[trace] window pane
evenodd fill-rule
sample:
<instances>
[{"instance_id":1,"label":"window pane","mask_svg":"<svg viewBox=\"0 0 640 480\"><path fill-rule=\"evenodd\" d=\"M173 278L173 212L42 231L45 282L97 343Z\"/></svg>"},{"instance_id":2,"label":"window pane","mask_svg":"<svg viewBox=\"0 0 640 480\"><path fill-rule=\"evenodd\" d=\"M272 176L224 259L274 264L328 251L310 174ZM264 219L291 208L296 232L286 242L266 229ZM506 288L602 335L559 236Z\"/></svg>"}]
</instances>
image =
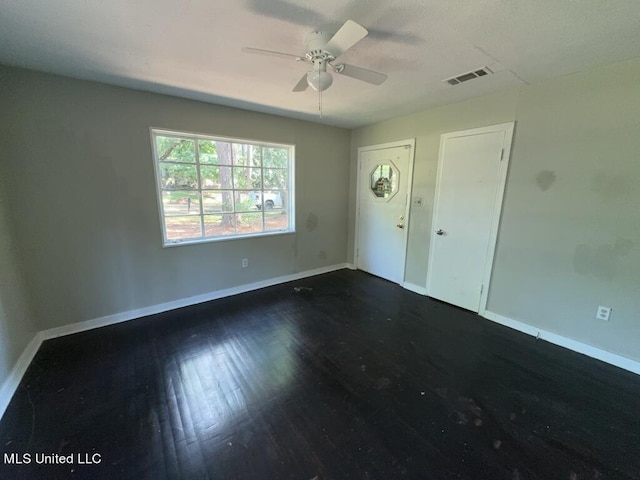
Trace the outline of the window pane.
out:
<instances>
[{"instance_id":1,"label":"window pane","mask_svg":"<svg viewBox=\"0 0 640 480\"><path fill-rule=\"evenodd\" d=\"M233 156L232 154L233 160L233 165L244 166L249 166L249 145L243 144L234 143L232 146Z\"/></svg>"},{"instance_id":2,"label":"window pane","mask_svg":"<svg viewBox=\"0 0 640 480\"><path fill-rule=\"evenodd\" d=\"M252 211L257 211L260 197L260 193L256 192L245 192L235 191L235 212Z\"/></svg>"},{"instance_id":3,"label":"window pane","mask_svg":"<svg viewBox=\"0 0 640 480\"><path fill-rule=\"evenodd\" d=\"M193 140L176 137L162 136L156 136L156 141L158 161L171 161L191 163L195 163L195 143Z\"/></svg>"},{"instance_id":4,"label":"window pane","mask_svg":"<svg viewBox=\"0 0 640 480\"><path fill-rule=\"evenodd\" d=\"M261 166L262 160L262 147L258 145L238 143L232 144L233 160L233 166L257 167Z\"/></svg>"},{"instance_id":5,"label":"window pane","mask_svg":"<svg viewBox=\"0 0 640 480\"><path fill-rule=\"evenodd\" d=\"M263 147L263 166L273 168L288 168L288 161L289 151L287 148L277 147Z\"/></svg>"},{"instance_id":6,"label":"window pane","mask_svg":"<svg viewBox=\"0 0 640 480\"><path fill-rule=\"evenodd\" d=\"M232 144L228 142L223 142L217 141L215 142L217 154L218 164L223 165L232 165Z\"/></svg>"},{"instance_id":7,"label":"window pane","mask_svg":"<svg viewBox=\"0 0 640 480\"><path fill-rule=\"evenodd\" d=\"M261 188L261 172L259 168L241 168L237 167L233 169L234 183L234 188L239 189L257 189Z\"/></svg>"},{"instance_id":8,"label":"window pane","mask_svg":"<svg viewBox=\"0 0 640 480\"><path fill-rule=\"evenodd\" d=\"M165 226L167 239L170 240L198 238L202 236L200 218L199 216L185 216L183 217L165 217Z\"/></svg>"},{"instance_id":9,"label":"window pane","mask_svg":"<svg viewBox=\"0 0 640 480\"><path fill-rule=\"evenodd\" d=\"M270 189L268 188L274 189L283 190L287 189L288 183L288 170L284 169L269 169L265 168L263 171L263 182L264 188Z\"/></svg>"},{"instance_id":10,"label":"window pane","mask_svg":"<svg viewBox=\"0 0 640 480\"><path fill-rule=\"evenodd\" d=\"M218 160L216 146L215 142L210 140L199 140L198 146L199 148L199 162L203 164L217 164Z\"/></svg>"},{"instance_id":11,"label":"window pane","mask_svg":"<svg viewBox=\"0 0 640 480\"><path fill-rule=\"evenodd\" d=\"M159 167L160 173L160 181L163 189L190 189L198 187L197 173L195 165L174 164L168 163L161 163Z\"/></svg>"},{"instance_id":12,"label":"window pane","mask_svg":"<svg viewBox=\"0 0 640 480\"><path fill-rule=\"evenodd\" d=\"M265 231L273 231L286 230L289 228L288 213L286 210L281 210L275 211L265 211Z\"/></svg>"},{"instance_id":13,"label":"window pane","mask_svg":"<svg viewBox=\"0 0 640 480\"><path fill-rule=\"evenodd\" d=\"M262 166L263 151L263 147L262 146L254 145L251 151L250 159L250 163L249 166L253 166L258 167Z\"/></svg>"},{"instance_id":14,"label":"window pane","mask_svg":"<svg viewBox=\"0 0 640 480\"><path fill-rule=\"evenodd\" d=\"M177 215L200 215L200 194L196 191L163 191L162 195L164 214L168 216Z\"/></svg>"},{"instance_id":15,"label":"window pane","mask_svg":"<svg viewBox=\"0 0 640 480\"><path fill-rule=\"evenodd\" d=\"M260 209L263 205L265 210L280 209L286 206L286 192L280 191L262 191L262 197L258 197L256 202L260 207Z\"/></svg>"},{"instance_id":16,"label":"window pane","mask_svg":"<svg viewBox=\"0 0 640 480\"><path fill-rule=\"evenodd\" d=\"M202 193L203 201L203 209L204 213L214 213L233 212L232 192L205 192Z\"/></svg>"},{"instance_id":17,"label":"window pane","mask_svg":"<svg viewBox=\"0 0 640 480\"><path fill-rule=\"evenodd\" d=\"M203 189L209 189L232 188L231 181L231 167L222 167L206 165L200 165L200 177ZM224 185L225 182L228 185Z\"/></svg>"},{"instance_id":18,"label":"window pane","mask_svg":"<svg viewBox=\"0 0 640 480\"><path fill-rule=\"evenodd\" d=\"M256 212L254 213L240 213L236 214L236 219L237 233L240 234L255 233L263 231L262 218L262 212Z\"/></svg>"},{"instance_id":19,"label":"window pane","mask_svg":"<svg viewBox=\"0 0 640 480\"><path fill-rule=\"evenodd\" d=\"M235 234L235 214L223 214L219 215L204 215L205 235L211 237L215 237Z\"/></svg>"},{"instance_id":20,"label":"window pane","mask_svg":"<svg viewBox=\"0 0 640 480\"><path fill-rule=\"evenodd\" d=\"M224 190L229 190L233 189L233 179L231 169L231 167L214 167L219 169L220 183L220 187Z\"/></svg>"}]
</instances>

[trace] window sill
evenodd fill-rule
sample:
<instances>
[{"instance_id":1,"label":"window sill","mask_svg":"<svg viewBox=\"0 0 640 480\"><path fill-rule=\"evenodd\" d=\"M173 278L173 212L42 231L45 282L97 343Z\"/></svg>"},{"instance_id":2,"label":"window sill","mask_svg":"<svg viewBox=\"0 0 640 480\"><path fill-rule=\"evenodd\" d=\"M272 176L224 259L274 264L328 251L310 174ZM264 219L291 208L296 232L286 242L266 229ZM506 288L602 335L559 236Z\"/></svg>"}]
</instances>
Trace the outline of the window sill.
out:
<instances>
[{"instance_id":1,"label":"window sill","mask_svg":"<svg viewBox=\"0 0 640 480\"><path fill-rule=\"evenodd\" d=\"M296 234L295 230L287 230L285 231L261 232L252 234L248 234L220 237L213 237L194 239L186 239L181 241L171 242L166 242L163 244L163 248L168 248L189 245L196 245L201 244L223 242L236 240L260 238L261 237L268 237L291 234Z\"/></svg>"}]
</instances>

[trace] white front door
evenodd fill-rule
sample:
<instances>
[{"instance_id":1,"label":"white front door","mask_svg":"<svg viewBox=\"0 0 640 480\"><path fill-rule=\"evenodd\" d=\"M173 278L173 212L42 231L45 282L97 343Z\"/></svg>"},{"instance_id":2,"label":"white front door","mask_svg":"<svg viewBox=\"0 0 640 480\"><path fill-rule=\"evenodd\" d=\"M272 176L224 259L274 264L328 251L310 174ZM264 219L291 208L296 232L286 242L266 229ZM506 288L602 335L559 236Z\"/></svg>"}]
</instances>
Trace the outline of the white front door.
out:
<instances>
[{"instance_id":1,"label":"white front door","mask_svg":"<svg viewBox=\"0 0 640 480\"><path fill-rule=\"evenodd\" d=\"M358 195L358 206L356 240L356 264L357 268L399 284L403 284L406 252L409 205L408 198L412 169L414 141L414 140L370 147L359 148Z\"/></svg>"},{"instance_id":2,"label":"white front door","mask_svg":"<svg viewBox=\"0 0 640 480\"><path fill-rule=\"evenodd\" d=\"M427 280L427 295L475 312L484 309L492 263L514 123L444 134L441 138L433 222Z\"/></svg>"}]
</instances>

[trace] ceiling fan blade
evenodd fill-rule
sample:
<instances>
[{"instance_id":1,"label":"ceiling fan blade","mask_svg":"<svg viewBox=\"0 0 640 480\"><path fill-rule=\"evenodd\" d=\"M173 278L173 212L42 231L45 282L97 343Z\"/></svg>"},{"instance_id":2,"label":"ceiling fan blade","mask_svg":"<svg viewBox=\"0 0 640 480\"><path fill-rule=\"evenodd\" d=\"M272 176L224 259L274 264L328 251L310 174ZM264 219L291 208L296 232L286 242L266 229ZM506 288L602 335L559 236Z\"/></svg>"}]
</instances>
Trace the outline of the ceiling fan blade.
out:
<instances>
[{"instance_id":1,"label":"ceiling fan blade","mask_svg":"<svg viewBox=\"0 0 640 480\"><path fill-rule=\"evenodd\" d=\"M305 73L300 80L293 89L292 91L295 92L300 92L305 91L308 87L307 77L307 73Z\"/></svg>"},{"instance_id":2,"label":"ceiling fan blade","mask_svg":"<svg viewBox=\"0 0 640 480\"><path fill-rule=\"evenodd\" d=\"M347 64L343 64L334 67L335 71L340 74L375 85L380 85L388 78L387 75L377 72L352 65Z\"/></svg>"},{"instance_id":3,"label":"ceiling fan blade","mask_svg":"<svg viewBox=\"0 0 640 480\"><path fill-rule=\"evenodd\" d=\"M286 53L267 50L254 48L250 47L243 47L242 52L246 53L255 54L285 58L291 58L295 59L299 61L306 61L305 58L298 55Z\"/></svg>"},{"instance_id":4,"label":"ceiling fan blade","mask_svg":"<svg viewBox=\"0 0 640 480\"><path fill-rule=\"evenodd\" d=\"M347 20L334 36L328 42L324 49L336 58L366 36L368 32L366 29L357 23L351 20Z\"/></svg>"}]
</instances>

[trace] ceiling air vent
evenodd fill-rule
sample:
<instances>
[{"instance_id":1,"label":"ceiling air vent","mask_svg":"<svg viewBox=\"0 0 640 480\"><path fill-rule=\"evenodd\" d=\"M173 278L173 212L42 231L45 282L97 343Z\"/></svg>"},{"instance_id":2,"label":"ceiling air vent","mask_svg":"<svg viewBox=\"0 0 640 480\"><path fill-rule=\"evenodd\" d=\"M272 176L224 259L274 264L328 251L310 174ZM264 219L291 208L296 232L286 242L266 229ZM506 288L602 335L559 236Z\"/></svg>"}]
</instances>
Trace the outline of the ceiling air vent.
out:
<instances>
[{"instance_id":1,"label":"ceiling air vent","mask_svg":"<svg viewBox=\"0 0 640 480\"><path fill-rule=\"evenodd\" d=\"M450 85L457 85L464 82L493 73L489 68L485 66L480 69L470 72L462 74L458 76L443 80Z\"/></svg>"}]
</instances>

